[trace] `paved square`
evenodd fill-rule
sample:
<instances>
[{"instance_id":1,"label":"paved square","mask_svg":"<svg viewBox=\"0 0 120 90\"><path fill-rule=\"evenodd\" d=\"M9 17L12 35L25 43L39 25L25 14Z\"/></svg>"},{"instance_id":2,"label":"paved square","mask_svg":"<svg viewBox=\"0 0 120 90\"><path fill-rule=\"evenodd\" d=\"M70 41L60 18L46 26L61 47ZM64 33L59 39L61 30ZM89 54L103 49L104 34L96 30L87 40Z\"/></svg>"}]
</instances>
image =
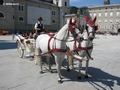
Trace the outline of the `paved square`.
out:
<instances>
[{"instance_id":1,"label":"paved square","mask_svg":"<svg viewBox=\"0 0 120 90\"><path fill-rule=\"evenodd\" d=\"M0 90L120 90L120 35L116 36L111 36L109 35L105 36L101 35L97 35L97 38L93 40L94 46L94 50L93 48L92 56L94 59L95 60L91 60L89 64L89 79L86 79L84 78L85 62L83 62L82 75L82 79L80 80L77 79L78 65L78 61L75 61L75 70L70 71L72 72L67 72L66 69L65 65L65 61L63 62L63 66L61 70L62 77L64 82L62 84L58 84L56 74L56 68L54 63L52 66L53 71L54 69L54 73L52 74L51 75L48 71L48 66L46 65L43 66L45 71L45 73L40 75L39 70L40 67L35 65L34 60L31 60L27 58L20 58L18 55L17 50L17 46L16 41L12 41L12 36L10 35L6 35L8 36L0 36Z\"/></svg>"}]
</instances>

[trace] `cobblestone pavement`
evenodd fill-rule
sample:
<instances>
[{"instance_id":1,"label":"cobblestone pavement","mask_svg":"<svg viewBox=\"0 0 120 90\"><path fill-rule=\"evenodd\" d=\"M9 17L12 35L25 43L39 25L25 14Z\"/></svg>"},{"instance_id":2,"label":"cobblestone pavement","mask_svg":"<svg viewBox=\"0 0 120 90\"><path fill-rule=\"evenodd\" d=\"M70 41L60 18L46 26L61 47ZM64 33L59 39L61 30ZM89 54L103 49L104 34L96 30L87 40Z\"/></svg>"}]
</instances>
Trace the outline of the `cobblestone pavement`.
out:
<instances>
[{"instance_id":1,"label":"cobblestone pavement","mask_svg":"<svg viewBox=\"0 0 120 90\"><path fill-rule=\"evenodd\" d=\"M40 67L35 65L34 60L29 58L21 58L18 56L17 49L16 40L12 41L12 36L10 35L6 36L0 36L0 90L120 90L120 35L116 36L112 36L108 35L104 36L100 35L97 35L93 42L94 44L94 48L92 54L92 58L93 56L94 60L91 60L89 64L89 78L87 79L84 78L85 62L83 62L82 75L82 79L80 80L77 79L78 65L78 61L75 61L75 70L73 70L69 72L66 71L65 61L63 61L63 66L61 70L62 78L63 78L63 82L62 84L58 84L56 75L56 71L55 64L52 64L52 68L54 72L52 74L48 72L48 67L45 63L43 67L45 73L40 75L39 70ZM26 55L28 54L26 53L25 53Z\"/></svg>"}]
</instances>

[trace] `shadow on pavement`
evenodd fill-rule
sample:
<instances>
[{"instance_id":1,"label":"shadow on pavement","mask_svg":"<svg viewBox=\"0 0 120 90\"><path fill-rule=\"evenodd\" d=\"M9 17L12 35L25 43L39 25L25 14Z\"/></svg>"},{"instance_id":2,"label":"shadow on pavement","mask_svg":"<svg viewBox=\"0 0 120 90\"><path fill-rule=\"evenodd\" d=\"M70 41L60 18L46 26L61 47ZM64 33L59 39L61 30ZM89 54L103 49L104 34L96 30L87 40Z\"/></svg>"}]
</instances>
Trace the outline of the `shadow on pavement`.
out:
<instances>
[{"instance_id":1,"label":"shadow on pavement","mask_svg":"<svg viewBox=\"0 0 120 90\"><path fill-rule=\"evenodd\" d=\"M78 72L74 70L73 70L69 72L66 71L68 70L63 69L62 68L61 73L63 77L68 79L69 80L65 80L63 79L64 82L69 81L85 82L87 82L91 84L95 89L100 90L106 90L105 86L106 87L109 87L109 90L113 90L112 86L113 88L115 84L119 86L120 86L120 77L114 76L110 74L105 72L100 69L92 67L89 67L89 71L90 77L87 79L85 79L83 74L86 72L82 72L84 73L80 75L82 75L82 79L78 80L77 78ZM85 71L85 68L82 69ZM100 84L101 83L103 84Z\"/></svg>"},{"instance_id":2,"label":"shadow on pavement","mask_svg":"<svg viewBox=\"0 0 120 90\"><path fill-rule=\"evenodd\" d=\"M12 49L16 49L17 47L17 46L16 42L9 42L4 40L0 40L0 50Z\"/></svg>"}]
</instances>

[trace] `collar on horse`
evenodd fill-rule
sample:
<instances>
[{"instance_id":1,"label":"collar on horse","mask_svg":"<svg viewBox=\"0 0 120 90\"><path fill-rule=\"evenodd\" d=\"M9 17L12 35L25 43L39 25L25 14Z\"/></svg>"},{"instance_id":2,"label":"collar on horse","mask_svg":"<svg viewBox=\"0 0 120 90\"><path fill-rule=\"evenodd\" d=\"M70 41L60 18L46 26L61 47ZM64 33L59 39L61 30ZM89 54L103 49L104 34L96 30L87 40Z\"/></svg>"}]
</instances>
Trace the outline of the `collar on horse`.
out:
<instances>
[{"instance_id":1,"label":"collar on horse","mask_svg":"<svg viewBox=\"0 0 120 90\"><path fill-rule=\"evenodd\" d=\"M53 37L55 41L56 37L55 39L54 36L55 35L51 36L48 42L48 51L51 52L66 52L68 50L66 49L60 49L55 47L57 46L52 46L55 48L51 49L50 48L50 42Z\"/></svg>"}]
</instances>

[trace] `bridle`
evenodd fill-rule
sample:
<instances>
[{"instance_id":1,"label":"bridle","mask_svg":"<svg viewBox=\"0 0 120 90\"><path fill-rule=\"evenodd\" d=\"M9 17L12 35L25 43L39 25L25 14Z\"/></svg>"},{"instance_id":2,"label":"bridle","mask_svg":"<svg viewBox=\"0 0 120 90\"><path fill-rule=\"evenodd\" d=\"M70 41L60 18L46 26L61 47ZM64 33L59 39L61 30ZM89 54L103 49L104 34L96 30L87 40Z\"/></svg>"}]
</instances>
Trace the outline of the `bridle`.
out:
<instances>
[{"instance_id":1,"label":"bridle","mask_svg":"<svg viewBox=\"0 0 120 90\"><path fill-rule=\"evenodd\" d=\"M86 29L88 36L92 33L94 36L95 32L95 26L93 26L95 25L91 26L92 30L90 31L89 32L88 27L90 27L90 24L89 26L86 26Z\"/></svg>"},{"instance_id":2,"label":"bridle","mask_svg":"<svg viewBox=\"0 0 120 90\"><path fill-rule=\"evenodd\" d=\"M81 34L81 31L75 32L76 29L80 30L79 29L77 26L78 25L73 24L71 25L69 25L68 32L68 36L70 36L69 32L69 30L75 39L79 34Z\"/></svg>"}]
</instances>

